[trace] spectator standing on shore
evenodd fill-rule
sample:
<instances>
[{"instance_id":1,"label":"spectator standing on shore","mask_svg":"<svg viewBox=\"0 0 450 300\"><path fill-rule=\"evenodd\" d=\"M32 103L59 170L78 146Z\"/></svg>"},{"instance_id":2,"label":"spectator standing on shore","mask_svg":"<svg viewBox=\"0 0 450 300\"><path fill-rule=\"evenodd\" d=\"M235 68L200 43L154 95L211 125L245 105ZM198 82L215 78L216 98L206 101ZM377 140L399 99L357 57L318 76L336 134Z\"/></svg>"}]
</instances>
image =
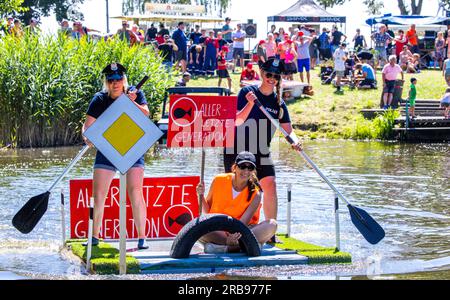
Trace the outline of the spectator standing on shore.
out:
<instances>
[{"instance_id":1,"label":"spectator standing on shore","mask_svg":"<svg viewBox=\"0 0 450 300\"><path fill-rule=\"evenodd\" d=\"M242 25L241 24L237 24L237 30L232 34L233 44L233 72L235 72L237 60L239 57L240 61L240 65L242 71L243 70L245 66L244 65L244 46L246 34L245 33L242 29Z\"/></svg>"},{"instance_id":2,"label":"spectator standing on shore","mask_svg":"<svg viewBox=\"0 0 450 300\"><path fill-rule=\"evenodd\" d=\"M219 46L217 41L214 37L214 31L210 29L209 33L209 37L205 40L205 51L204 55L205 59L204 66L204 71L205 69L207 75L214 75L214 71L216 70L216 66L217 54Z\"/></svg>"},{"instance_id":3,"label":"spectator standing on shore","mask_svg":"<svg viewBox=\"0 0 450 300\"><path fill-rule=\"evenodd\" d=\"M38 34L42 31L41 30L37 25L38 25L38 21L37 19L33 17L30 21L30 24L24 28L24 32L30 34Z\"/></svg>"},{"instance_id":4,"label":"spectator standing on shore","mask_svg":"<svg viewBox=\"0 0 450 300\"><path fill-rule=\"evenodd\" d=\"M311 66L310 49L310 45L313 38L309 36L305 36L301 30L298 34L298 37L296 43L295 41L297 56L297 64L298 70L300 77L301 82L305 82L304 80L303 71L307 72L306 73L306 79L309 86L310 84L310 70Z\"/></svg>"},{"instance_id":5,"label":"spectator standing on shore","mask_svg":"<svg viewBox=\"0 0 450 300\"><path fill-rule=\"evenodd\" d=\"M410 45L410 49L413 54L415 53L419 53L418 40L418 36L416 30L416 26L417 25L413 24L409 26L411 27L410 28L407 32L406 35L408 42L409 47Z\"/></svg>"},{"instance_id":6,"label":"spectator standing on shore","mask_svg":"<svg viewBox=\"0 0 450 300\"><path fill-rule=\"evenodd\" d=\"M221 31L223 35L223 37L227 42L228 43L233 43L232 36L233 31L230 25L231 19L232 18L226 17L225 19L225 23L222 27Z\"/></svg>"},{"instance_id":7,"label":"spectator standing on shore","mask_svg":"<svg viewBox=\"0 0 450 300\"><path fill-rule=\"evenodd\" d=\"M387 44L391 42L392 40L391 36L386 32L386 27L385 25L381 25L379 29L379 32L373 33L371 37L375 42L375 49L377 52L377 62L375 68L375 70L381 65L382 68L386 62L387 64L387 49L386 51Z\"/></svg>"},{"instance_id":8,"label":"spectator standing on shore","mask_svg":"<svg viewBox=\"0 0 450 300\"><path fill-rule=\"evenodd\" d=\"M125 40L131 46L138 42L138 38L132 31L127 28L129 28L129 24L128 21L124 20L122 22L122 28L118 30L116 34L121 40Z\"/></svg>"},{"instance_id":9,"label":"spectator standing on shore","mask_svg":"<svg viewBox=\"0 0 450 300\"><path fill-rule=\"evenodd\" d=\"M185 26L184 22L179 22L178 24L178 28L173 32L172 37L172 38L178 49L175 53L175 63L176 67L181 66L181 71L182 73L186 72L187 68L187 38L184 31L185 30Z\"/></svg>"},{"instance_id":10,"label":"spectator standing on shore","mask_svg":"<svg viewBox=\"0 0 450 300\"><path fill-rule=\"evenodd\" d=\"M140 30L138 25L137 24L133 24L131 30L135 36L136 36L137 40L136 42L142 44L144 43L145 37L142 31Z\"/></svg>"},{"instance_id":11,"label":"spectator standing on shore","mask_svg":"<svg viewBox=\"0 0 450 300\"><path fill-rule=\"evenodd\" d=\"M222 32L218 32L217 35L217 39L216 37L217 44L218 46L216 56L220 50L221 50L223 46L227 45L228 47L228 42L223 38L223 34Z\"/></svg>"},{"instance_id":12,"label":"spectator standing on shore","mask_svg":"<svg viewBox=\"0 0 450 300\"><path fill-rule=\"evenodd\" d=\"M387 109L391 107L395 87L395 83L399 74L401 74L401 79L404 80L404 75L403 71L400 66L396 62L396 58L394 54L389 57L389 64L385 65L382 71L383 89L383 100L384 104L383 109Z\"/></svg>"},{"instance_id":13,"label":"spectator standing on shore","mask_svg":"<svg viewBox=\"0 0 450 300\"><path fill-rule=\"evenodd\" d=\"M319 49L320 43L316 34L316 31L313 29L311 29L311 35L312 39L309 46L310 58L310 69L314 69L316 65L318 57L319 57Z\"/></svg>"},{"instance_id":14,"label":"spectator standing on shore","mask_svg":"<svg viewBox=\"0 0 450 300\"><path fill-rule=\"evenodd\" d=\"M336 49L333 55L334 63L334 70L336 73L336 85L337 91L336 89L335 93L342 94L343 92L341 89L341 81L344 76L345 72L345 62L347 59L347 54L345 50L346 47L346 43L341 43L340 48Z\"/></svg>"},{"instance_id":15,"label":"spectator standing on shore","mask_svg":"<svg viewBox=\"0 0 450 300\"><path fill-rule=\"evenodd\" d=\"M229 91L232 92L232 81L229 74L227 67L226 57L229 50L228 46L223 46L221 50L219 52L217 58L217 74L219 78L218 81L218 87L220 87L222 82L222 79L227 79Z\"/></svg>"},{"instance_id":16,"label":"spectator standing on shore","mask_svg":"<svg viewBox=\"0 0 450 300\"><path fill-rule=\"evenodd\" d=\"M204 75L205 73L203 69L204 61L204 53L203 48L201 44L194 44L190 46L189 55L189 65L188 67L193 74L196 75Z\"/></svg>"},{"instance_id":17,"label":"spectator standing on shore","mask_svg":"<svg viewBox=\"0 0 450 300\"><path fill-rule=\"evenodd\" d=\"M145 42L150 42L156 39L157 31L156 26L155 28L154 24L153 22L147 30L145 37Z\"/></svg>"},{"instance_id":18,"label":"spectator standing on shore","mask_svg":"<svg viewBox=\"0 0 450 300\"><path fill-rule=\"evenodd\" d=\"M416 117L415 112L415 105L417 94L416 86L417 82L417 79L415 78L411 78L410 81L410 88L408 96L409 104L409 113L412 119L413 119Z\"/></svg>"},{"instance_id":19,"label":"spectator standing on shore","mask_svg":"<svg viewBox=\"0 0 450 300\"><path fill-rule=\"evenodd\" d=\"M442 70L443 60L444 62L445 56L445 40L443 36L443 32L438 32L437 37L435 41L435 66L437 61L438 64L440 69Z\"/></svg>"},{"instance_id":20,"label":"spectator standing on shore","mask_svg":"<svg viewBox=\"0 0 450 300\"><path fill-rule=\"evenodd\" d=\"M295 45L293 41L289 39L289 40L286 41L286 46L285 59L284 64L285 62L285 70L284 74L286 80L290 80L290 81L294 80L294 74L298 73L297 68L297 59L298 55L297 54ZM309 55L309 48L307 48L308 52Z\"/></svg>"},{"instance_id":21,"label":"spectator standing on shore","mask_svg":"<svg viewBox=\"0 0 450 300\"><path fill-rule=\"evenodd\" d=\"M170 37L170 33L168 29L166 29L163 23L160 23L159 28L158 34L162 37L166 36L164 35L169 35Z\"/></svg>"},{"instance_id":22,"label":"spectator standing on shore","mask_svg":"<svg viewBox=\"0 0 450 300\"><path fill-rule=\"evenodd\" d=\"M264 40L260 40L257 46L257 52L258 62L258 66L260 66L265 62L267 61L266 42L265 40Z\"/></svg>"},{"instance_id":23,"label":"spectator standing on shore","mask_svg":"<svg viewBox=\"0 0 450 300\"><path fill-rule=\"evenodd\" d=\"M332 53L334 53L336 49L337 49L340 47L341 43L345 42L347 38L347 36L340 31L338 30L337 26L333 26L332 34L331 49ZM343 41L342 38L342 37L344 37Z\"/></svg>"},{"instance_id":24,"label":"spectator standing on shore","mask_svg":"<svg viewBox=\"0 0 450 300\"><path fill-rule=\"evenodd\" d=\"M365 38L364 35L362 35L359 28L357 30L356 28L356 33L353 39L354 44L354 48L357 53L360 50L367 48L367 43Z\"/></svg>"},{"instance_id":25,"label":"spectator standing on shore","mask_svg":"<svg viewBox=\"0 0 450 300\"><path fill-rule=\"evenodd\" d=\"M273 58L275 58L277 53L277 45L275 41L274 34L270 33L269 33L267 37L267 41L265 44L266 54L268 59Z\"/></svg>"},{"instance_id":26,"label":"spectator standing on shore","mask_svg":"<svg viewBox=\"0 0 450 300\"><path fill-rule=\"evenodd\" d=\"M398 60L399 63L400 61L400 54L403 50L404 46L407 45L407 40L406 35L405 35L403 30L400 29L399 28L397 37L394 38L395 45L396 49L395 54L397 56Z\"/></svg>"},{"instance_id":27,"label":"spectator standing on shore","mask_svg":"<svg viewBox=\"0 0 450 300\"><path fill-rule=\"evenodd\" d=\"M165 68L167 72L171 72L171 71L173 67L173 61L174 51L177 51L178 49L177 45L175 44L173 40L171 40L169 35L165 35L164 38L164 42L158 47L159 51L159 54L163 59L162 63Z\"/></svg>"},{"instance_id":28,"label":"spectator standing on shore","mask_svg":"<svg viewBox=\"0 0 450 300\"><path fill-rule=\"evenodd\" d=\"M63 19L60 24L60 29L58 30L59 34L60 34L64 35L68 37L72 36L72 29L70 28L68 20L64 19Z\"/></svg>"},{"instance_id":29,"label":"spectator standing on shore","mask_svg":"<svg viewBox=\"0 0 450 300\"><path fill-rule=\"evenodd\" d=\"M446 82L447 86L449 86L450 88L450 58L448 58L444 61L443 66L443 70L442 70L444 78Z\"/></svg>"},{"instance_id":30,"label":"spectator standing on shore","mask_svg":"<svg viewBox=\"0 0 450 300\"><path fill-rule=\"evenodd\" d=\"M190 32L189 38L191 42L191 46L193 44L199 44L200 42L200 38L202 35L202 33L200 31L200 25L195 25L195 31L191 33Z\"/></svg>"},{"instance_id":31,"label":"spectator standing on shore","mask_svg":"<svg viewBox=\"0 0 450 300\"><path fill-rule=\"evenodd\" d=\"M394 46L392 42L393 42L395 37L395 33L391 30L389 28L388 24L385 24L386 28L386 33L388 33L390 35L391 39L387 44L387 48L386 49L387 53L387 57L396 53L392 53L393 46Z\"/></svg>"},{"instance_id":32,"label":"spectator standing on shore","mask_svg":"<svg viewBox=\"0 0 450 300\"><path fill-rule=\"evenodd\" d=\"M332 55L330 41L330 37L328 34L327 28L323 28L322 31L321 35L319 37L319 45L320 43L319 49L320 59L323 60L328 60L332 58Z\"/></svg>"},{"instance_id":33,"label":"spectator standing on shore","mask_svg":"<svg viewBox=\"0 0 450 300\"><path fill-rule=\"evenodd\" d=\"M270 34L274 34L276 31L276 25L272 24L271 27L270 32L269 30L268 34L272 33Z\"/></svg>"},{"instance_id":34,"label":"spectator standing on shore","mask_svg":"<svg viewBox=\"0 0 450 300\"><path fill-rule=\"evenodd\" d=\"M14 26L11 30L12 33L15 37L20 38L24 35L24 33L20 20L16 19L14 21Z\"/></svg>"}]
</instances>

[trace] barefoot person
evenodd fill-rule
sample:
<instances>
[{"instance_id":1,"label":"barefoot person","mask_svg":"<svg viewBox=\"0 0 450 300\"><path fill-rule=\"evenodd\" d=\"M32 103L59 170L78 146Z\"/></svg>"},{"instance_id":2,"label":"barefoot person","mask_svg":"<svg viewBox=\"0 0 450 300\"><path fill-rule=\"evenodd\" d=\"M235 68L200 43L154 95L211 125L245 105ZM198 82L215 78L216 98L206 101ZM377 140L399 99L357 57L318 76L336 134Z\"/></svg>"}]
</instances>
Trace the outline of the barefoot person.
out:
<instances>
[{"instance_id":1,"label":"barefoot person","mask_svg":"<svg viewBox=\"0 0 450 300\"><path fill-rule=\"evenodd\" d=\"M206 198L202 197L203 205L203 213L220 213L228 215L241 221L251 229L261 246L271 238L275 233L278 225L274 219L267 219L259 224L259 218L261 202L261 193L258 180L256 176L256 158L251 152L242 152L237 155L234 163L231 168L231 173L217 175L213 180L208 194ZM228 232L216 231L203 236L201 240L205 245L205 253L215 253L236 252L240 250L238 241L241 237L240 233L229 234ZM203 196L205 191L204 184L200 183L197 188L197 192Z\"/></svg>"},{"instance_id":2,"label":"barefoot person","mask_svg":"<svg viewBox=\"0 0 450 300\"><path fill-rule=\"evenodd\" d=\"M112 63L104 68L102 72L104 75L104 90L95 94L88 108L86 120L82 129L83 134L112 103L123 94L126 93L129 99L148 117L149 111L144 93L132 89L127 93L128 87L127 79L125 74L126 70L123 66L117 63ZM94 165L93 184L94 209L92 246L98 245L106 197L112 180L116 173L116 169L110 161L99 151L97 151ZM138 244L138 249L145 249L149 248L145 245L146 207L143 197L144 157L142 156L130 169L127 173L127 189L131 202L134 221L136 225L139 239ZM85 141L89 146L92 143L83 136Z\"/></svg>"},{"instance_id":3,"label":"barefoot person","mask_svg":"<svg viewBox=\"0 0 450 300\"><path fill-rule=\"evenodd\" d=\"M260 77L262 81L260 85L253 85L242 88L238 95L238 101L234 147L224 149L224 166L227 173L232 172L232 165L234 164L237 154L243 151L250 151L256 156L257 176L264 191L263 207L266 220L277 219L277 211L278 207L274 164L271 157L270 147L271 141L276 131L275 127L255 104L256 98L261 102L263 107L275 118L279 120L282 128L295 137L287 108L281 97L281 75L284 70L283 63L278 59L268 59L261 67ZM294 148L301 150L301 144L297 143Z\"/></svg>"}]
</instances>

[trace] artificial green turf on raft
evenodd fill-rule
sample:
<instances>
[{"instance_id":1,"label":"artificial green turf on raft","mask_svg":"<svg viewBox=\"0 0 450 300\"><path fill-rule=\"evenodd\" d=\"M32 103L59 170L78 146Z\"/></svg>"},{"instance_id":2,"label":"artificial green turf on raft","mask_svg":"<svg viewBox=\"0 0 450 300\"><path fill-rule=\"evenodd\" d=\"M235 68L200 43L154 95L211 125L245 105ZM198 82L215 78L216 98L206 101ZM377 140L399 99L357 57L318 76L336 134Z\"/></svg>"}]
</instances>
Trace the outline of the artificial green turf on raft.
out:
<instances>
[{"instance_id":1,"label":"artificial green turf on raft","mask_svg":"<svg viewBox=\"0 0 450 300\"><path fill-rule=\"evenodd\" d=\"M351 263L351 256L349 253L345 252L336 251L336 249L332 247L324 247L311 244L287 237L283 234L277 234L277 237L283 242L274 244L277 248L288 250L295 250L299 254L308 257L308 264L315 264L338 263Z\"/></svg>"},{"instance_id":2,"label":"artificial green turf on raft","mask_svg":"<svg viewBox=\"0 0 450 300\"><path fill-rule=\"evenodd\" d=\"M100 242L98 246L92 247L91 263L93 267L94 272L100 275L119 274L119 250L105 243ZM66 243L67 248L73 252L77 256L83 259L84 262L86 262L87 247L85 247L81 244L87 240L75 239L77 240L68 240ZM127 255L126 258L127 270L127 274L140 274L140 267L137 259L131 256Z\"/></svg>"}]
</instances>

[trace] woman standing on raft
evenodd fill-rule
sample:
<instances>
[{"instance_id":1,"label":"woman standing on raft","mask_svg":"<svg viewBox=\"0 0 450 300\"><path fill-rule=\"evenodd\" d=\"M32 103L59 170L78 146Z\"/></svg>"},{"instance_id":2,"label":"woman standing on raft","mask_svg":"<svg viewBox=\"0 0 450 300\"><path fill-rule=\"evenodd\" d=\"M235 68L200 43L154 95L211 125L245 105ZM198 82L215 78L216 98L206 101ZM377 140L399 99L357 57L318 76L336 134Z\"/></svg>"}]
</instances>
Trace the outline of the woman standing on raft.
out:
<instances>
[{"instance_id":1,"label":"woman standing on raft","mask_svg":"<svg viewBox=\"0 0 450 300\"><path fill-rule=\"evenodd\" d=\"M125 93L132 102L147 116L149 115L149 110L145 96L143 92L132 87L128 90L128 84L126 74L126 69L121 65L117 63L112 63L104 68L102 72L104 75L104 91L95 94L88 108L86 120L82 129L84 139L87 145L92 145L91 141L84 137L84 133L109 106L118 98ZM111 183L116 173L116 169L110 161L99 151L97 151L94 165L93 184L94 209L92 246L98 245L101 225L103 219L103 215L106 197ZM136 225L139 239L138 244L138 249L146 249L149 247L145 245L146 208L142 193L144 173L144 158L143 156L127 171L127 191L131 201L134 221Z\"/></svg>"},{"instance_id":2,"label":"woman standing on raft","mask_svg":"<svg viewBox=\"0 0 450 300\"><path fill-rule=\"evenodd\" d=\"M224 150L224 162L225 172L231 172L237 153L244 151L248 151L254 154L256 159L256 164L257 176L264 191L263 207L266 220L277 219L277 202L276 181L274 164L271 157L270 148L271 141L277 129L255 104L255 100L258 99L269 114L279 121L281 126L294 140L298 140L294 132L286 105L282 99L281 90L281 75L284 71L284 65L282 61L273 58L268 60L262 65L260 75L262 82L260 86L255 85L242 88L238 95L238 102L236 123L234 148L229 148ZM294 149L301 151L302 147L300 141L293 146Z\"/></svg>"}]
</instances>

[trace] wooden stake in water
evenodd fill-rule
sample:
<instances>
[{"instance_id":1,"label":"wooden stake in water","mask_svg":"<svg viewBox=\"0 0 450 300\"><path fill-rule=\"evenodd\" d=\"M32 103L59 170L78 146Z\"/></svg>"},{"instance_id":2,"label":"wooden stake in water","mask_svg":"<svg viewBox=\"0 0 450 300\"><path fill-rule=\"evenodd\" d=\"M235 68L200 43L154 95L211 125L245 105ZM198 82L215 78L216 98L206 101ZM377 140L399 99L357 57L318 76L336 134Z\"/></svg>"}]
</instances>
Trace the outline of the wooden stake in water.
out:
<instances>
[{"instance_id":1,"label":"wooden stake in water","mask_svg":"<svg viewBox=\"0 0 450 300\"><path fill-rule=\"evenodd\" d=\"M119 191L120 195L120 212L119 216L120 220L119 219L120 232L119 236L120 240L119 245L120 256L119 263L119 274L122 275L126 274L126 233L127 235L126 226L126 206L127 186L126 182L127 178L126 174L120 174L120 187Z\"/></svg>"},{"instance_id":2,"label":"wooden stake in water","mask_svg":"<svg viewBox=\"0 0 450 300\"><path fill-rule=\"evenodd\" d=\"M93 219L94 211L93 213L94 207L94 198L92 197L90 198L89 207L89 214L88 233L88 239L86 264L86 268L89 273L92 270L91 266L92 244L93 230Z\"/></svg>"},{"instance_id":3,"label":"wooden stake in water","mask_svg":"<svg viewBox=\"0 0 450 300\"><path fill-rule=\"evenodd\" d=\"M288 200L287 207L287 237L290 237L291 233L291 196L292 184L290 183L288 184L287 193L287 202Z\"/></svg>"},{"instance_id":4,"label":"wooden stake in water","mask_svg":"<svg viewBox=\"0 0 450 300\"><path fill-rule=\"evenodd\" d=\"M335 227L336 245L336 250L339 251L340 251L340 230L339 211L339 199L337 194L335 194L334 201L335 219Z\"/></svg>"},{"instance_id":5,"label":"wooden stake in water","mask_svg":"<svg viewBox=\"0 0 450 300\"><path fill-rule=\"evenodd\" d=\"M66 236L65 219L65 205L63 189L61 189L61 195L60 193L61 199L61 222L62 240L62 247L66 246L65 245Z\"/></svg>"},{"instance_id":6,"label":"wooden stake in water","mask_svg":"<svg viewBox=\"0 0 450 300\"><path fill-rule=\"evenodd\" d=\"M205 158L206 154L204 148L202 148L201 168L201 174L200 183L203 184L204 180L205 162ZM199 217L202 213L202 208L203 202L202 204L202 199L204 195L202 194L198 194L199 210Z\"/></svg>"}]
</instances>

